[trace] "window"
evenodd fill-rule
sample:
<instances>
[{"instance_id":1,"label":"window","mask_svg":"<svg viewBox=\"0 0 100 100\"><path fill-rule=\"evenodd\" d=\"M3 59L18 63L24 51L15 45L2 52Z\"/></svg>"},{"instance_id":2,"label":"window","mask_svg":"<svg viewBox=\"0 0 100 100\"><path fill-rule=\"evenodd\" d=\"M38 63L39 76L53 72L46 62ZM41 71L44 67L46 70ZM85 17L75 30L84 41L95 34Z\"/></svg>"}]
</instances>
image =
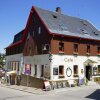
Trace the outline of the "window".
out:
<instances>
[{"instance_id":1,"label":"window","mask_svg":"<svg viewBox=\"0 0 100 100\"><path fill-rule=\"evenodd\" d=\"M100 47L97 47L97 53L100 54Z\"/></svg>"},{"instance_id":2,"label":"window","mask_svg":"<svg viewBox=\"0 0 100 100\"><path fill-rule=\"evenodd\" d=\"M94 31L91 32L95 35L98 35L98 33Z\"/></svg>"},{"instance_id":3,"label":"window","mask_svg":"<svg viewBox=\"0 0 100 100\"><path fill-rule=\"evenodd\" d=\"M82 33L87 34L88 34L87 30L81 29L80 29Z\"/></svg>"},{"instance_id":4,"label":"window","mask_svg":"<svg viewBox=\"0 0 100 100\"><path fill-rule=\"evenodd\" d=\"M57 15L52 14L53 18L55 18L56 20L57 16Z\"/></svg>"},{"instance_id":5,"label":"window","mask_svg":"<svg viewBox=\"0 0 100 100\"><path fill-rule=\"evenodd\" d=\"M74 77L78 77L78 66L76 65L74 65Z\"/></svg>"},{"instance_id":6,"label":"window","mask_svg":"<svg viewBox=\"0 0 100 100\"><path fill-rule=\"evenodd\" d=\"M85 21L82 20L80 21L81 23L82 24L86 26L87 26L87 23Z\"/></svg>"},{"instance_id":7,"label":"window","mask_svg":"<svg viewBox=\"0 0 100 100\"><path fill-rule=\"evenodd\" d=\"M73 46L74 52L78 52L78 44L74 44Z\"/></svg>"},{"instance_id":8,"label":"window","mask_svg":"<svg viewBox=\"0 0 100 100\"><path fill-rule=\"evenodd\" d=\"M35 74L33 75L37 75L37 65L35 65Z\"/></svg>"},{"instance_id":9,"label":"window","mask_svg":"<svg viewBox=\"0 0 100 100\"><path fill-rule=\"evenodd\" d=\"M44 65L41 65L41 77L45 76L44 75Z\"/></svg>"},{"instance_id":10,"label":"window","mask_svg":"<svg viewBox=\"0 0 100 100\"><path fill-rule=\"evenodd\" d=\"M50 49L50 45L48 44L43 44L42 47L42 53L45 54L49 53Z\"/></svg>"},{"instance_id":11,"label":"window","mask_svg":"<svg viewBox=\"0 0 100 100\"><path fill-rule=\"evenodd\" d=\"M53 75L58 75L58 68L53 68Z\"/></svg>"},{"instance_id":12,"label":"window","mask_svg":"<svg viewBox=\"0 0 100 100\"><path fill-rule=\"evenodd\" d=\"M10 62L11 70L13 70L13 62Z\"/></svg>"},{"instance_id":13,"label":"window","mask_svg":"<svg viewBox=\"0 0 100 100\"><path fill-rule=\"evenodd\" d=\"M16 62L13 62L13 70L16 70Z\"/></svg>"},{"instance_id":14,"label":"window","mask_svg":"<svg viewBox=\"0 0 100 100\"><path fill-rule=\"evenodd\" d=\"M100 65L98 65L98 74L100 74Z\"/></svg>"},{"instance_id":15,"label":"window","mask_svg":"<svg viewBox=\"0 0 100 100\"><path fill-rule=\"evenodd\" d=\"M87 53L90 53L90 45L87 45Z\"/></svg>"},{"instance_id":16,"label":"window","mask_svg":"<svg viewBox=\"0 0 100 100\"><path fill-rule=\"evenodd\" d=\"M97 67L93 67L93 74L94 76L97 75Z\"/></svg>"},{"instance_id":17,"label":"window","mask_svg":"<svg viewBox=\"0 0 100 100\"><path fill-rule=\"evenodd\" d=\"M60 76L64 75L64 66L59 66L59 75L62 75Z\"/></svg>"},{"instance_id":18,"label":"window","mask_svg":"<svg viewBox=\"0 0 100 100\"><path fill-rule=\"evenodd\" d=\"M41 27L39 25L38 29L38 33L41 34Z\"/></svg>"},{"instance_id":19,"label":"window","mask_svg":"<svg viewBox=\"0 0 100 100\"><path fill-rule=\"evenodd\" d=\"M19 71L19 62L17 62L17 71Z\"/></svg>"},{"instance_id":20,"label":"window","mask_svg":"<svg viewBox=\"0 0 100 100\"><path fill-rule=\"evenodd\" d=\"M60 42L59 45L59 51L63 51L64 53L64 43Z\"/></svg>"}]
</instances>

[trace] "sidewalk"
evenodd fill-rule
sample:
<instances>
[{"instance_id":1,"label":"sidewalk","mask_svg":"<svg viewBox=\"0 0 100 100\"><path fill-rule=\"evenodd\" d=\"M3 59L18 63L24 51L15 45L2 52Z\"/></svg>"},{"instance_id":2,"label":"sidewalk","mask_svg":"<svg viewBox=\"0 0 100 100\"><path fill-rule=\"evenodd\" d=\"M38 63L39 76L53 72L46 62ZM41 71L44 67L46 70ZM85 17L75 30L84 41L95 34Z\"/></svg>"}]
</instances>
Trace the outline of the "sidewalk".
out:
<instances>
[{"instance_id":1,"label":"sidewalk","mask_svg":"<svg viewBox=\"0 0 100 100\"><path fill-rule=\"evenodd\" d=\"M12 85L0 84L0 86L8 88L17 90L26 92L39 95L54 95L58 93L65 92L69 92L79 90L86 88L91 88L97 86L99 86L100 88L100 85L98 84L94 85L94 84L86 86L85 85L73 87L69 88L69 87L64 88L56 89L49 91L43 91L42 89L38 89L33 87L29 87L23 86Z\"/></svg>"},{"instance_id":2,"label":"sidewalk","mask_svg":"<svg viewBox=\"0 0 100 100\"><path fill-rule=\"evenodd\" d=\"M26 92L34 94L43 95L47 94L46 93L46 91L41 90L43 89L39 89L32 87L23 86L19 85L21 86L16 85L12 85L0 84L0 86L8 88L17 90Z\"/></svg>"}]
</instances>

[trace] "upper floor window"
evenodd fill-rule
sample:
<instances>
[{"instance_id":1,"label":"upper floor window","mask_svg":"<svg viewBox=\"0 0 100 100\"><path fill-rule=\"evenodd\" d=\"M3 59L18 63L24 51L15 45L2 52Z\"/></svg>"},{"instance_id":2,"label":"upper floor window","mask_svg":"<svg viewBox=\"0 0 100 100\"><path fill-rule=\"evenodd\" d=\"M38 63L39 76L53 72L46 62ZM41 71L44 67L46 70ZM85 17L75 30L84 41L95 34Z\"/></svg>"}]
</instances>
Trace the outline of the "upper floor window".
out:
<instances>
[{"instance_id":1,"label":"upper floor window","mask_svg":"<svg viewBox=\"0 0 100 100\"><path fill-rule=\"evenodd\" d=\"M50 45L48 44L43 44L42 47L42 53L45 54L49 53L50 49Z\"/></svg>"},{"instance_id":2,"label":"upper floor window","mask_svg":"<svg viewBox=\"0 0 100 100\"><path fill-rule=\"evenodd\" d=\"M74 52L78 52L78 44L74 44L73 47Z\"/></svg>"},{"instance_id":3,"label":"upper floor window","mask_svg":"<svg viewBox=\"0 0 100 100\"><path fill-rule=\"evenodd\" d=\"M59 45L59 51L64 51L64 43L60 42Z\"/></svg>"},{"instance_id":4,"label":"upper floor window","mask_svg":"<svg viewBox=\"0 0 100 100\"><path fill-rule=\"evenodd\" d=\"M87 45L87 53L90 53L90 45Z\"/></svg>"},{"instance_id":5,"label":"upper floor window","mask_svg":"<svg viewBox=\"0 0 100 100\"><path fill-rule=\"evenodd\" d=\"M39 25L38 29L38 33L41 34L41 27Z\"/></svg>"},{"instance_id":6,"label":"upper floor window","mask_svg":"<svg viewBox=\"0 0 100 100\"><path fill-rule=\"evenodd\" d=\"M97 47L97 53L99 53L100 55L100 47Z\"/></svg>"}]
</instances>

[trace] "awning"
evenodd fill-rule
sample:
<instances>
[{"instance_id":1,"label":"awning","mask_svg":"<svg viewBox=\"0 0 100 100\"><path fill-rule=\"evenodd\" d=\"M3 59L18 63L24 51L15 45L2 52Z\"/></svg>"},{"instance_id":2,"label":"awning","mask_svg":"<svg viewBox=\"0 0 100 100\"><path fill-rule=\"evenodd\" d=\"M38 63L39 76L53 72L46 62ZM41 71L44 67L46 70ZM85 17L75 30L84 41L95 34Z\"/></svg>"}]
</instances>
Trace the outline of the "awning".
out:
<instances>
[{"instance_id":1,"label":"awning","mask_svg":"<svg viewBox=\"0 0 100 100\"><path fill-rule=\"evenodd\" d=\"M97 63L97 62L90 59L89 59L85 61L84 64L85 66L89 66L90 65L91 66L96 63Z\"/></svg>"},{"instance_id":2,"label":"awning","mask_svg":"<svg viewBox=\"0 0 100 100\"><path fill-rule=\"evenodd\" d=\"M17 74L17 72L15 71L10 71L5 74L10 75Z\"/></svg>"}]
</instances>

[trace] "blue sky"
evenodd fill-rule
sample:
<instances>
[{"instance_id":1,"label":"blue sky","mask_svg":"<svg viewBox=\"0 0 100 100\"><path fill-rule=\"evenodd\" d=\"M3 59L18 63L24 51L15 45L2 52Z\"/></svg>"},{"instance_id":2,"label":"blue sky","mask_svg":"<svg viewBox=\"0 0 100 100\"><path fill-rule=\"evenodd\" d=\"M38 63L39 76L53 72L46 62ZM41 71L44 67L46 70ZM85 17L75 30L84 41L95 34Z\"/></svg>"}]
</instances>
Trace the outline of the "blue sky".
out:
<instances>
[{"instance_id":1,"label":"blue sky","mask_svg":"<svg viewBox=\"0 0 100 100\"><path fill-rule=\"evenodd\" d=\"M100 0L0 0L0 52L5 52L4 49L6 47L10 44L13 40L14 35L20 31L25 28L30 11L32 5L45 9L53 11L55 11L55 8L59 6L62 10L62 13L68 15L82 18L87 20L91 22L96 28L100 30Z\"/></svg>"}]
</instances>

